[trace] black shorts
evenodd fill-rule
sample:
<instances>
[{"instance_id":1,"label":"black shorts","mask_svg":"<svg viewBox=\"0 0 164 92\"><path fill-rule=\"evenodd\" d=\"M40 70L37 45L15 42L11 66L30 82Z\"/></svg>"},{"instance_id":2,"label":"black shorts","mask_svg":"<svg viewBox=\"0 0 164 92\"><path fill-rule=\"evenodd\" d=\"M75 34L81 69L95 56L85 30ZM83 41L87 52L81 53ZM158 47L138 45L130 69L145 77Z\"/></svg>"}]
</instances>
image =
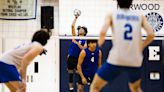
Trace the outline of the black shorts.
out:
<instances>
[{"instance_id":1,"label":"black shorts","mask_svg":"<svg viewBox=\"0 0 164 92\"><path fill-rule=\"evenodd\" d=\"M87 77L85 77L88 83L89 86L92 82L93 80L93 78ZM79 74L78 77L78 84L84 85L82 82L82 80Z\"/></svg>"},{"instance_id":2,"label":"black shorts","mask_svg":"<svg viewBox=\"0 0 164 92\"><path fill-rule=\"evenodd\" d=\"M69 56L67 62L67 66L68 70L73 70L77 69L78 58L76 57Z\"/></svg>"}]
</instances>

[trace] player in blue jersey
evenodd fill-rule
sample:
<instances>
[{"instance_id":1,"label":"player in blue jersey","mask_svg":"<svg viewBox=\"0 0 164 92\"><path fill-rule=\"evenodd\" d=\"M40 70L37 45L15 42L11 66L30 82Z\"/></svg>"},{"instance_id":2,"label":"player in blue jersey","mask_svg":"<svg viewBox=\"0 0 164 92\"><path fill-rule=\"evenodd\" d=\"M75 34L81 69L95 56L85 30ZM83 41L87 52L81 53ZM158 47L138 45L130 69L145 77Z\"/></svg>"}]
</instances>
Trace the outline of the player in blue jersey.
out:
<instances>
[{"instance_id":1,"label":"player in blue jersey","mask_svg":"<svg viewBox=\"0 0 164 92\"><path fill-rule=\"evenodd\" d=\"M82 49L84 49L86 47L85 44L86 41L81 39L72 39L72 43L68 51L67 67L69 75L69 91L72 92L74 91L73 81L73 77L76 71L77 64L79 55ZM77 20L79 16L77 15L73 21L72 26L72 36L79 36L81 37L86 36L87 32L87 28L84 26L78 26L77 31L78 29L78 34L76 35L75 29L75 25Z\"/></svg>"},{"instance_id":2,"label":"player in blue jersey","mask_svg":"<svg viewBox=\"0 0 164 92\"><path fill-rule=\"evenodd\" d=\"M81 52L79 56L77 68L78 70L78 72L80 76L78 83L78 92L83 92L84 85L88 84L90 85L97 70L101 65L102 57L102 53L97 46L97 40L87 40L87 48L86 48L83 50Z\"/></svg>"},{"instance_id":3,"label":"player in blue jersey","mask_svg":"<svg viewBox=\"0 0 164 92\"><path fill-rule=\"evenodd\" d=\"M112 40L113 46L110 52L106 63L104 63L100 69L98 71L95 76L91 86L90 92L98 92L108 83L112 83L112 81L124 72L127 72L129 76L129 87L131 91L132 92L142 92L142 90L140 86L141 82L141 66L143 61L143 57L142 53L145 47L153 41L154 35L152 27L149 24L145 16L139 14L134 11L130 11L129 8L132 3L132 0L117 0L118 4L120 8L119 10L114 12L111 14L107 15L105 23L101 30L100 37L98 41L99 46L101 47L105 40L105 37L107 32L110 26L112 29L112 34L113 38ZM142 40L141 28L143 27L144 29L147 34L146 40Z\"/></svg>"}]
</instances>

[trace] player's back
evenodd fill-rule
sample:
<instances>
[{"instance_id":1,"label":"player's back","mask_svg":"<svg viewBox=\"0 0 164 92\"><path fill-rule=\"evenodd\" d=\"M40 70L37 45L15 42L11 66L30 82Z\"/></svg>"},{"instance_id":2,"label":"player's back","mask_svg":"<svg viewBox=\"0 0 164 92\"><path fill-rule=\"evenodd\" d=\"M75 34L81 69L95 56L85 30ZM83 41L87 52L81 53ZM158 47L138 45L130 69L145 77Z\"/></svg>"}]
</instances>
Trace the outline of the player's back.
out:
<instances>
[{"instance_id":1,"label":"player's back","mask_svg":"<svg viewBox=\"0 0 164 92\"><path fill-rule=\"evenodd\" d=\"M21 63L22 60L25 54L35 45L42 45L39 43L34 41L34 42L25 43L16 47L17 48L14 48L4 53L0 59L0 61L1 61L8 64L14 65L18 67L20 67Z\"/></svg>"},{"instance_id":2,"label":"player's back","mask_svg":"<svg viewBox=\"0 0 164 92\"><path fill-rule=\"evenodd\" d=\"M141 32L142 20L141 15L140 15L135 12L131 11L127 9L121 9L116 12L112 14L112 27L113 35L112 33L113 38L112 43L113 41L113 47L111 51L110 50L109 58L109 62L116 65L129 66L137 66L135 67L141 66L142 62L142 58L141 41Z\"/></svg>"}]
</instances>

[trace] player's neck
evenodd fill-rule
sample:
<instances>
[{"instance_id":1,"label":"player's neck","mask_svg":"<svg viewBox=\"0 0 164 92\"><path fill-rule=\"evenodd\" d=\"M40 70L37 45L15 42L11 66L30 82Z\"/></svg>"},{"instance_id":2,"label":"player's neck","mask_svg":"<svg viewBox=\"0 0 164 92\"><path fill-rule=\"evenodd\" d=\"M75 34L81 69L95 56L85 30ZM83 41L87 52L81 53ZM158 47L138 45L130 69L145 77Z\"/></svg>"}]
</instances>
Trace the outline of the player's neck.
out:
<instances>
[{"instance_id":1,"label":"player's neck","mask_svg":"<svg viewBox=\"0 0 164 92\"><path fill-rule=\"evenodd\" d=\"M88 51L94 52L95 50L95 48L89 48L91 47L87 48L90 50Z\"/></svg>"},{"instance_id":2,"label":"player's neck","mask_svg":"<svg viewBox=\"0 0 164 92\"><path fill-rule=\"evenodd\" d=\"M119 8L122 10L129 10L129 8Z\"/></svg>"}]
</instances>

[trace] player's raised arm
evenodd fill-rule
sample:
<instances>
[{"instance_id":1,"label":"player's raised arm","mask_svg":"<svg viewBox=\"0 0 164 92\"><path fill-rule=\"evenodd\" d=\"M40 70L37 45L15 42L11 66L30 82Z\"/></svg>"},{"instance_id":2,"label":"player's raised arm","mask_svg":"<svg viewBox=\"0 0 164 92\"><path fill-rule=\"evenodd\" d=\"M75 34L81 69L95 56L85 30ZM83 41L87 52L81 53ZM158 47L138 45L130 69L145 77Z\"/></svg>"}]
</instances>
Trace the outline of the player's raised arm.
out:
<instances>
[{"instance_id":1,"label":"player's raised arm","mask_svg":"<svg viewBox=\"0 0 164 92\"><path fill-rule=\"evenodd\" d=\"M150 26L145 16L142 16L142 26L146 32L147 34L147 36L145 40L144 40L142 45L143 49L149 44L153 41L154 35L152 27Z\"/></svg>"},{"instance_id":2,"label":"player's raised arm","mask_svg":"<svg viewBox=\"0 0 164 92\"><path fill-rule=\"evenodd\" d=\"M73 21L71 26L72 30L72 36L76 36L75 27L75 26L78 16L75 16L74 20Z\"/></svg>"},{"instance_id":3,"label":"player's raised arm","mask_svg":"<svg viewBox=\"0 0 164 92\"><path fill-rule=\"evenodd\" d=\"M102 26L99 39L98 41L98 45L100 48L103 44L105 40L106 34L108 30L108 29L112 24L112 17L111 19L112 15L110 14L106 16L104 25Z\"/></svg>"}]
</instances>

